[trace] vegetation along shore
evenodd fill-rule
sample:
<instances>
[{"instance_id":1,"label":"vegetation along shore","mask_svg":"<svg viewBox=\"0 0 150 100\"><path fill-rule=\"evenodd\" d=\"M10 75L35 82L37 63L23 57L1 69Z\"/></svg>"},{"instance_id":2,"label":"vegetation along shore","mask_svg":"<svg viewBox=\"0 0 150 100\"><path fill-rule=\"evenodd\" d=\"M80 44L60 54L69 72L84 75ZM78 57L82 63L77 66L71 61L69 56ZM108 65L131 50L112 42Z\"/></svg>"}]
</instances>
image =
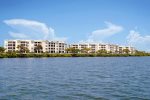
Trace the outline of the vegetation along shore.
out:
<instances>
[{"instance_id":1,"label":"vegetation along shore","mask_svg":"<svg viewBox=\"0 0 150 100\"><path fill-rule=\"evenodd\" d=\"M133 54L129 54L128 52L125 52L121 54L115 54L109 53L105 51L101 51L94 53L90 53L82 52L84 53L79 53L78 54L79 50L75 50L69 53L59 54L61 53L53 53L55 54L47 53L31 53L25 52L27 53L15 51L16 52L5 52L5 49L2 47L0 47L0 58L23 58L27 57L25 58L32 57L129 57L133 56L131 57L138 56L150 56L150 53L148 53L141 51L137 51Z\"/></svg>"}]
</instances>

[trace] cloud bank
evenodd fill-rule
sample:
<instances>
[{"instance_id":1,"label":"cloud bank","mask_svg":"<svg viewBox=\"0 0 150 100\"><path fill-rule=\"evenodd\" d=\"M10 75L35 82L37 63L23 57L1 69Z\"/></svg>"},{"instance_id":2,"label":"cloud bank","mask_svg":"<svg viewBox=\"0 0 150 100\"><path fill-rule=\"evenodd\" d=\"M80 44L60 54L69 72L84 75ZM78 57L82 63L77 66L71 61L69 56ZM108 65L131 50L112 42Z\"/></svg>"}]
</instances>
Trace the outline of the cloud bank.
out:
<instances>
[{"instance_id":1,"label":"cloud bank","mask_svg":"<svg viewBox=\"0 0 150 100\"><path fill-rule=\"evenodd\" d=\"M102 41L113 35L114 35L122 31L123 29L123 27L118 25L113 24L110 22L105 22L106 26L107 27L103 29L99 29L92 32L88 38L88 41Z\"/></svg>"},{"instance_id":2,"label":"cloud bank","mask_svg":"<svg viewBox=\"0 0 150 100\"><path fill-rule=\"evenodd\" d=\"M53 28L49 27L44 23L43 23L36 21L32 20L20 19L11 19L7 20L4 20L4 23L10 26L11 28L12 26L13 31L10 31L9 34L11 37L18 39L39 39L54 40L66 40L66 38L64 37L60 38L62 37L57 37Z\"/></svg>"},{"instance_id":3,"label":"cloud bank","mask_svg":"<svg viewBox=\"0 0 150 100\"><path fill-rule=\"evenodd\" d=\"M139 50L150 51L150 45L149 47L150 43L150 35L143 36L138 32L134 30L131 30L128 35L127 38L127 40L128 44L135 47Z\"/></svg>"}]
</instances>

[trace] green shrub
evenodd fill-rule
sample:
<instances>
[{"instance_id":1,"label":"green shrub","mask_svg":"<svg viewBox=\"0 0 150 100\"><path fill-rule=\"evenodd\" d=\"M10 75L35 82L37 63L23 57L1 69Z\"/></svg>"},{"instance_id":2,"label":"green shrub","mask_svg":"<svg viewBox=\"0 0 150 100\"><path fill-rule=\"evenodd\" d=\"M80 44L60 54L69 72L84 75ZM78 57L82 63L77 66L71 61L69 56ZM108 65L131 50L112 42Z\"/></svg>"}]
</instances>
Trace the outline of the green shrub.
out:
<instances>
[{"instance_id":1,"label":"green shrub","mask_svg":"<svg viewBox=\"0 0 150 100\"><path fill-rule=\"evenodd\" d=\"M60 54L56 53L58 54L54 53L56 54L44 53L38 53L40 54L34 53L25 53L27 54L21 53L12 52L9 52L5 53L0 53L0 58L16 58L17 57L21 58L28 57L26 58L31 57L121 57L136 56L150 56L150 53L138 52L134 54L112 54L108 53L110 54L106 53L108 54L100 53L96 53L98 54L94 53L89 53L91 54L85 53L80 53L66 54Z\"/></svg>"}]
</instances>

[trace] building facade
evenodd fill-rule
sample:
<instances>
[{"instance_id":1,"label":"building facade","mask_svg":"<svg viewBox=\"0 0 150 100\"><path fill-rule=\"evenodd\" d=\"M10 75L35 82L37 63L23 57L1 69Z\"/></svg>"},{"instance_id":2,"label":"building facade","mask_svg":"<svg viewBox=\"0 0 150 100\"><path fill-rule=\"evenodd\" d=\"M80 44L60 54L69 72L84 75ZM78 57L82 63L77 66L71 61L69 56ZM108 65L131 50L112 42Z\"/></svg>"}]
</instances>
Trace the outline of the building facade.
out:
<instances>
[{"instance_id":1,"label":"building facade","mask_svg":"<svg viewBox=\"0 0 150 100\"><path fill-rule=\"evenodd\" d=\"M40 40L8 40L4 41L4 47L6 50L6 52L20 51L19 50L18 46L22 46L28 49L30 53L31 52L36 52L35 48L40 45L42 48L41 52L52 53L65 53L65 50L67 46L65 42L61 41L56 41Z\"/></svg>"},{"instance_id":2,"label":"building facade","mask_svg":"<svg viewBox=\"0 0 150 100\"><path fill-rule=\"evenodd\" d=\"M70 47L81 50L85 48L89 48L90 50L87 52L91 53L95 53L100 50L104 50L108 52L107 53L119 54L126 53L124 52L126 48L127 50L128 48L128 51L130 54L135 53L135 48L130 46L121 46L113 44L109 44L95 43L78 43L76 44L72 44L68 46Z\"/></svg>"},{"instance_id":3,"label":"building facade","mask_svg":"<svg viewBox=\"0 0 150 100\"><path fill-rule=\"evenodd\" d=\"M104 50L108 52L106 53L120 54L125 53L125 49L128 49L128 53L130 53L130 54L135 52L135 48L130 46L121 46L113 44L94 43L81 43L67 44L63 41L56 41L40 40L7 40L5 41L4 42L4 47L6 50L6 52L20 51L19 50L18 46L22 46L28 49L29 51L30 52L37 53L36 49L39 44L42 48L41 47L41 52L52 53L67 53L66 50L66 48L72 48L79 49L80 51L85 48L89 48L88 54L89 53L95 53L100 50Z\"/></svg>"}]
</instances>

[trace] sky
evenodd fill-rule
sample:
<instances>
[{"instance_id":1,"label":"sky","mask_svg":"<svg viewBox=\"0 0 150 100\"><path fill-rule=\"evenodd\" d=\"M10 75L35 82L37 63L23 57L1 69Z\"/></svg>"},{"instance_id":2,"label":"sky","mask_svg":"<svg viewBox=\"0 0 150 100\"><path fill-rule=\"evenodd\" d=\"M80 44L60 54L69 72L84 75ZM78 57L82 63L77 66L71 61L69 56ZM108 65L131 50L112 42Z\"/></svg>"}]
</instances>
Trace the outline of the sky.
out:
<instances>
[{"instance_id":1,"label":"sky","mask_svg":"<svg viewBox=\"0 0 150 100\"><path fill-rule=\"evenodd\" d=\"M13 39L25 39L48 40L55 40L66 41L67 43L90 42L109 43L121 45L129 45L134 47L139 50L150 51L150 10L149 12L150 6L150 0L0 0L0 45L3 46L4 40Z\"/></svg>"}]
</instances>

